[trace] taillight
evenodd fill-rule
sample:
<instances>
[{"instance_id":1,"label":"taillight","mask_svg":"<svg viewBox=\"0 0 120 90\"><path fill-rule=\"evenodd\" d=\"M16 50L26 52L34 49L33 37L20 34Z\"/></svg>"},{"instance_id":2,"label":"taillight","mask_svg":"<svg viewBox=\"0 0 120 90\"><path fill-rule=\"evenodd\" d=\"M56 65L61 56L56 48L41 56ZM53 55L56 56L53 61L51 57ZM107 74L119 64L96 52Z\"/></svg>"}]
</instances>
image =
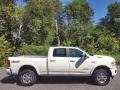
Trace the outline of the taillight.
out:
<instances>
[{"instance_id":1,"label":"taillight","mask_svg":"<svg viewBox=\"0 0 120 90\"><path fill-rule=\"evenodd\" d=\"M10 67L10 60L6 60L6 67Z\"/></svg>"}]
</instances>

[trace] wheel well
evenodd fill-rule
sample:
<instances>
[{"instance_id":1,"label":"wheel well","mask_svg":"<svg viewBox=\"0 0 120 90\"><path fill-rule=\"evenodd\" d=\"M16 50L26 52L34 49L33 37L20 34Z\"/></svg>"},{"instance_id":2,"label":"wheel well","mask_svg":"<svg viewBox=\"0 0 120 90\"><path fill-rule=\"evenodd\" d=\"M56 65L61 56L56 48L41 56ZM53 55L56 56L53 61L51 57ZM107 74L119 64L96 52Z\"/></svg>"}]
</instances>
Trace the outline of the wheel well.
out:
<instances>
[{"instance_id":1,"label":"wheel well","mask_svg":"<svg viewBox=\"0 0 120 90\"><path fill-rule=\"evenodd\" d=\"M98 70L99 69L106 69L112 78L112 74L109 67L105 66L99 66L97 67L96 67L93 72L94 74L94 71Z\"/></svg>"},{"instance_id":2,"label":"wheel well","mask_svg":"<svg viewBox=\"0 0 120 90\"><path fill-rule=\"evenodd\" d=\"M38 75L36 70L33 66L29 65L25 65L23 66L19 69L19 73L24 70L27 69L34 71L36 74L37 75Z\"/></svg>"}]
</instances>

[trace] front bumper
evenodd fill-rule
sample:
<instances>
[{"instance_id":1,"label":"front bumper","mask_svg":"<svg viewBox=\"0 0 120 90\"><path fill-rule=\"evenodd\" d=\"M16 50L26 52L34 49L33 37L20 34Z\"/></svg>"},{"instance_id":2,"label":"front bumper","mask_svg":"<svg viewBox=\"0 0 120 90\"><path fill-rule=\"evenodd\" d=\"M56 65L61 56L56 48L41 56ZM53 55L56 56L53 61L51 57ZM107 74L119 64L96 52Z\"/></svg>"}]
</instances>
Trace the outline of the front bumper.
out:
<instances>
[{"instance_id":1,"label":"front bumper","mask_svg":"<svg viewBox=\"0 0 120 90\"><path fill-rule=\"evenodd\" d=\"M117 68L112 68L110 69L112 76L113 78L116 74L117 76Z\"/></svg>"}]
</instances>

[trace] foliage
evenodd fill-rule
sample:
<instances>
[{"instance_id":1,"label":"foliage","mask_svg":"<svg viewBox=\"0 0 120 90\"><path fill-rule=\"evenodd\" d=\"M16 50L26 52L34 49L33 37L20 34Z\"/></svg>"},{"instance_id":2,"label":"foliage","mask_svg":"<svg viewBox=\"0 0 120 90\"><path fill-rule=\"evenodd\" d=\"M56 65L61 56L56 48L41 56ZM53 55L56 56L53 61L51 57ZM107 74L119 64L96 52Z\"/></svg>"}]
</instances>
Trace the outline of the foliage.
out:
<instances>
[{"instance_id":1,"label":"foliage","mask_svg":"<svg viewBox=\"0 0 120 90\"><path fill-rule=\"evenodd\" d=\"M120 51L120 3L116 2L117 3L113 3L108 6L108 14L103 18L101 20L97 27L97 28L105 30L104 32L110 31L108 35L110 35L110 33L116 34L114 36L114 38L110 36L106 39L105 43L106 41L109 42L107 46L105 46L108 50L111 46L112 47L114 48L110 51L112 52L116 52L111 54L111 55L116 58L117 61L120 65L120 57L119 59ZM116 36L116 40L115 38ZM112 38L109 38L110 37ZM102 39L101 40L102 42Z\"/></svg>"},{"instance_id":2,"label":"foliage","mask_svg":"<svg viewBox=\"0 0 120 90\"><path fill-rule=\"evenodd\" d=\"M1 36L0 39L0 66L2 66L5 59L12 54L12 47L11 49L10 44L6 41L4 36Z\"/></svg>"},{"instance_id":3,"label":"foliage","mask_svg":"<svg viewBox=\"0 0 120 90\"><path fill-rule=\"evenodd\" d=\"M15 42L19 39L15 39L18 38L18 34L20 25L24 11L24 8L20 7L22 8L19 8L15 6L15 1L17 0L0 0L0 35L4 35L6 40L9 42L10 42L10 43L14 48L15 46Z\"/></svg>"},{"instance_id":4,"label":"foliage","mask_svg":"<svg viewBox=\"0 0 120 90\"><path fill-rule=\"evenodd\" d=\"M112 55L115 59L118 65L119 64L120 66L120 52L117 53Z\"/></svg>"},{"instance_id":5,"label":"foliage","mask_svg":"<svg viewBox=\"0 0 120 90\"><path fill-rule=\"evenodd\" d=\"M43 55L47 56L48 52L49 45L48 47L47 45L43 46L31 45L27 45L26 43L22 43L21 47L17 52L17 54L22 55Z\"/></svg>"},{"instance_id":6,"label":"foliage","mask_svg":"<svg viewBox=\"0 0 120 90\"><path fill-rule=\"evenodd\" d=\"M81 23L88 23L91 19L92 14L93 16L93 11L90 7L86 0L72 0L72 2L67 5L66 4L65 10L67 15L70 21L71 18L73 21L77 21Z\"/></svg>"},{"instance_id":7,"label":"foliage","mask_svg":"<svg viewBox=\"0 0 120 90\"><path fill-rule=\"evenodd\" d=\"M102 18L100 23L99 26L103 28L105 28L110 31L115 33L116 35L116 37L120 37L120 3L116 3L118 2L111 4L108 6L108 14L104 17L106 18Z\"/></svg>"},{"instance_id":8,"label":"foliage","mask_svg":"<svg viewBox=\"0 0 120 90\"><path fill-rule=\"evenodd\" d=\"M87 24L82 25L78 23L68 26L66 32L67 30L66 36L67 34L66 41L65 40L66 44L64 43L66 45L73 46L77 46L82 48L91 53L102 52L100 51L105 51L113 53L117 53L119 50L119 42L113 33L110 32L106 30L102 30L94 27L91 25Z\"/></svg>"},{"instance_id":9,"label":"foliage","mask_svg":"<svg viewBox=\"0 0 120 90\"><path fill-rule=\"evenodd\" d=\"M49 44L53 42L54 37L55 33L55 18L58 13L59 13L60 9L59 0L32 0L28 1L28 4L26 8L25 18L23 24L23 29L24 33L22 34L22 38L26 43L31 44L38 44L36 45L47 43Z\"/></svg>"},{"instance_id":10,"label":"foliage","mask_svg":"<svg viewBox=\"0 0 120 90\"><path fill-rule=\"evenodd\" d=\"M20 7L16 7L16 3L14 3L18 0L0 0L0 67L3 63L3 60L8 56L15 54L16 55L47 55L48 50L49 46L56 46L57 44L57 38L59 37L60 42L62 46L77 46L83 49L89 53L92 54L99 54L112 56L118 61L116 62L120 64L120 22L116 19L120 18L120 3L114 3L109 5L108 8L108 13L101 21L98 25L93 25L91 21L91 17L92 17L94 13L93 11L87 2L87 0L71 0L71 2L67 4L63 7L60 0L23 0L26 4L26 6ZM20 25L22 25L21 29L20 30Z\"/></svg>"}]
</instances>

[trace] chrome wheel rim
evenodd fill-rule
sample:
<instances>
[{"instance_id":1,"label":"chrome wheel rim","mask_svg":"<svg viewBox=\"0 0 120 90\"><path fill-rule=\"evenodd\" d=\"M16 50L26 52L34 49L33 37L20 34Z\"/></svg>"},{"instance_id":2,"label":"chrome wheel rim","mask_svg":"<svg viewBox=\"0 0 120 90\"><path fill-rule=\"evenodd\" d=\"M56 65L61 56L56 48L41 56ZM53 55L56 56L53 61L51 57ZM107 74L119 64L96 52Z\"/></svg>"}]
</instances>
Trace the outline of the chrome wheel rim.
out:
<instances>
[{"instance_id":1,"label":"chrome wheel rim","mask_svg":"<svg viewBox=\"0 0 120 90\"><path fill-rule=\"evenodd\" d=\"M29 73L25 73L22 77L22 79L23 83L27 84L31 83L33 78L31 74Z\"/></svg>"},{"instance_id":2,"label":"chrome wheel rim","mask_svg":"<svg viewBox=\"0 0 120 90\"><path fill-rule=\"evenodd\" d=\"M104 73L99 73L97 77L97 81L102 84L106 82L107 80L107 75Z\"/></svg>"}]
</instances>

